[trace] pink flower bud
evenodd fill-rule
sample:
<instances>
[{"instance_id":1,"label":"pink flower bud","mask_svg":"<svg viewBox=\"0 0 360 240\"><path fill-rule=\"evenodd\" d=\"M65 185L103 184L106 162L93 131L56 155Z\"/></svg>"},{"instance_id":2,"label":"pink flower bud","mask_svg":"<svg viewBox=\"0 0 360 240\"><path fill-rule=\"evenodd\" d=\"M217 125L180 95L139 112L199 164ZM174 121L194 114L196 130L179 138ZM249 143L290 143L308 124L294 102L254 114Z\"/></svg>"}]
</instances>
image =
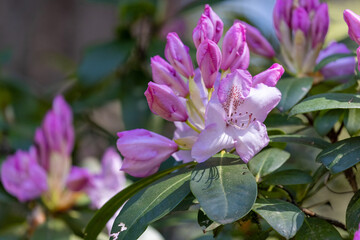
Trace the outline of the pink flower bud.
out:
<instances>
[{"instance_id":1,"label":"pink flower bud","mask_svg":"<svg viewBox=\"0 0 360 240\"><path fill-rule=\"evenodd\" d=\"M172 89L165 85L160 85L149 81L147 90L145 91L145 95L147 99L150 110L154 113L169 121L185 121L189 118L186 110L185 101L183 98L176 96Z\"/></svg>"},{"instance_id":2,"label":"pink flower bud","mask_svg":"<svg viewBox=\"0 0 360 240\"><path fill-rule=\"evenodd\" d=\"M174 92L180 96L185 97L189 94L189 88L185 82L178 74L172 66L162 58L158 55L152 58L151 59L151 64L153 81L159 84L163 84L166 85L171 88Z\"/></svg>"},{"instance_id":3,"label":"pink flower bud","mask_svg":"<svg viewBox=\"0 0 360 240\"><path fill-rule=\"evenodd\" d=\"M304 7L302 8L306 8L305 9L309 14L312 11L316 10L317 8L320 4L319 0L299 0L299 6Z\"/></svg>"},{"instance_id":4,"label":"pink flower bud","mask_svg":"<svg viewBox=\"0 0 360 240\"><path fill-rule=\"evenodd\" d=\"M227 32L225 35L222 46L222 58L221 69L224 70L228 70L235 60L237 58L242 55L246 44L246 33L245 26L238 22L237 22L233 24L233 25Z\"/></svg>"},{"instance_id":5,"label":"pink flower bud","mask_svg":"<svg viewBox=\"0 0 360 240\"><path fill-rule=\"evenodd\" d=\"M208 4L205 5L204 13L212 22L215 30L213 39L210 40L212 40L216 43L218 43L222 36L223 32L223 23L219 16L216 14Z\"/></svg>"},{"instance_id":6,"label":"pink flower bud","mask_svg":"<svg viewBox=\"0 0 360 240\"><path fill-rule=\"evenodd\" d=\"M360 45L360 16L356 14L352 11L348 9L346 9L343 14L345 22L347 23L348 27L348 33L351 39Z\"/></svg>"},{"instance_id":7,"label":"pink flower bud","mask_svg":"<svg viewBox=\"0 0 360 240\"><path fill-rule=\"evenodd\" d=\"M154 174L159 168L161 163L168 159L172 154L178 150L177 144L173 141L167 138L153 132L143 129L136 129L134 130L126 131L118 133L117 147L120 152L124 157L124 160L121 169L122 170L131 175L137 177L145 177Z\"/></svg>"},{"instance_id":8,"label":"pink flower bud","mask_svg":"<svg viewBox=\"0 0 360 240\"><path fill-rule=\"evenodd\" d=\"M322 3L318 8L311 22L312 22L311 28L312 46L314 48L319 44L323 43L327 33L329 25L329 22L328 7L326 3Z\"/></svg>"},{"instance_id":9,"label":"pink flower bud","mask_svg":"<svg viewBox=\"0 0 360 240\"><path fill-rule=\"evenodd\" d=\"M347 57L345 58L341 58L334 61L324 66L320 71L324 77L325 79L329 79L341 76L346 76L354 74L355 62L355 61L354 57ZM316 61L316 63L318 63L323 59L327 57L335 54L344 53L351 53L351 52L344 43L331 42L325 49L321 50L318 57Z\"/></svg>"},{"instance_id":10,"label":"pink flower bud","mask_svg":"<svg viewBox=\"0 0 360 240\"><path fill-rule=\"evenodd\" d=\"M53 107L46 115L44 119L41 127L36 130L35 137L35 142L40 165L46 170L49 170L49 161L51 152L56 152L64 156L70 156L72 152L74 144L74 131L72 123L72 112L70 106L67 104L62 96L57 96L53 102Z\"/></svg>"},{"instance_id":11,"label":"pink flower bud","mask_svg":"<svg viewBox=\"0 0 360 240\"><path fill-rule=\"evenodd\" d=\"M292 20L292 28L295 33L297 30L301 30L304 34L306 37L308 34L308 33L310 26L310 21L309 16L305 8L299 7L293 11Z\"/></svg>"},{"instance_id":12,"label":"pink flower bud","mask_svg":"<svg viewBox=\"0 0 360 240\"><path fill-rule=\"evenodd\" d=\"M271 45L258 29L244 22L242 22L246 27L246 41L249 48L253 53L269 58L271 58L275 56L275 52L272 46Z\"/></svg>"},{"instance_id":13,"label":"pink flower bud","mask_svg":"<svg viewBox=\"0 0 360 240\"><path fill-rule=\"evenodd\" d=\"M253 77L252 87L254 87L258 84L262 83L270 87L275 87L279 79L280 79L284 72L284 68L279 64L275 63L268 69L260 73Z\"/></svg>"},{"instance_id":14,"label":"pink flower bud","mask_svg":"<svg viewBox=\"0 0 360 240\"><path fill-rule=\"evenodd\" d=\"M19 150L13 155L8 157L3 163L1 167L1 180L6 190L17 198L22 202L34 199L39 197L43 192L47 191L48 187L47 182L47 176L45 171L37 162L36 150L32 146L28 152Z\"/></svg>"},{"instance_id":15,"label":"pink flower bud","mask_svg":"<svg viewBox=\"0 0 360 240\"><path fill-rule=\"evenodd\" d=\"M277 0L274 7L273 14L273 20L277 36L280 41L282 36L280 27L283 20L289 28L291 25L291 16L292 12L293 0Z\"/></svg>"},{"instance_id":16,"label":"pink flower bud","mask_svg":"<svg viewBox=\"0 0 360 240\"><path fill-rule=\"evenodd\" d=\"M215 42L212 41L207 39L202 42L198 47L196 56L197 60L201 73L206 88L212 88L217 77L221 62L221 52L218 46Z\"/></svg>"},{"instance_id":17,"label":"pink flower bud","mask_svg":"<svg viewBox=\"0 0 360 240\"><path fill-rule=\"evenodd\" d=\"M193 36L194 45L195 43L196 48L206 39L208 39L213 40L215 31L214 26L210 19L210 18L203 14L202 14L200 18L196 27L194 28L192 38Z\"/></svg>"},{"instance_id":18,"label":"pink flower bud","mask_svg":"<svg viewBox=\"0 0 360 240\"><path fill-rule=\"evenodd\" d=\"M166 58L169 62L175 69L177 71L181 74L187 78L188 78L194 75L194 70L191 58L189 54L189 48L183 44L177 33L172 32L167 35L167 43L165 49L165 56Z\"/></svg>"},{"instance_id":19,"label":"pink flower bud","mask_svg":"<svg viewBox=\"0 0 360 240\"><path fill-rule=\"evenodd\" d=\"M237 69L247 69L249 65L250 61L250 52L248 46L248 45L245 41L244 48L244 49L241 55L238 53L237 53L234 61L230 66L230 70L233 71Z\"/></svg>"},{"instance_id":20,"label":"pink flower bud","mask_svg":"<svg viewBox=\"0 0 360 240\"><path fill-rule=\"evenodd\" d=\"M66 181L66 185L70 190L75 191L81 191L85 189L88 185L91 177L89 172L87 169L74 166L72 166L72 167Z\"/></svg>"}]
</instances>

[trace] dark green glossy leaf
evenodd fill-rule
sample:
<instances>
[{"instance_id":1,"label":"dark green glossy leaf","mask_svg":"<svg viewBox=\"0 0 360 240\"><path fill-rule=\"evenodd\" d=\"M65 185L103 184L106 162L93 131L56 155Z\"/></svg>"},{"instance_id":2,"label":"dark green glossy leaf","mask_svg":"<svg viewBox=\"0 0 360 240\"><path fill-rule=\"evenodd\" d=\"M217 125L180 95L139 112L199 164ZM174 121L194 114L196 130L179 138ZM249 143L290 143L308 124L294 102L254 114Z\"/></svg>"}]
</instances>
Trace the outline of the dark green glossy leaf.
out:
<instances>
[{"instance_id":1,"label":"dark green glossy leaf","mask_svg":"<svg viewBox=\"0 0 360 240\"><path fill-rule=\"evenodd\" d=\"M316 161L324 164L329 170L333 174L341 172L351 167L360 162L360 137L354 137L337 142L324 149L317 157Z\"/></svg>"},{"instance_id":2,"label":"dark green glossy leaf","mask_svg":"<svg viewBox=\"0 0 360 240\"><path fill-rule=\"evenodd\" d=\"M122 64L126 61L131 51L132 47L132 43L128 42L111 42L107 43L93 47L86 52L78 70L78 74L81 82L87 85L92 85L97 83L112 73Z\"/></svg>"},{"instance_id":3,"label":"dark green glossy leaf","mask_svg":"<svg viewBox=\"0 0 360 240\"><path fill-rule=\"evenodd\" d=\"M305 124L303 122L300 118L296 117L288 117L288 115L278 114L270 114L263 123L268 127L274 127L285 126L294 125L296 126Z\"/></svg>"},{"instance_id":4,"label":"dark green glossy leaf","mask_svg":"<svg viewBox=\"0 0 360 240\"><path fill-rule=\"evenodd\" d=\"M331 145L330 144L330 143L320 138L311 137L300 135L271 135L273 136L269 136L270 142L282 142L287 143L287 142L291 143L295 143L302 144L318 148L323 149Z\"/></svg>"},{"instance_id":5,"label":"dark green glossy leaf","mask_svg":"<svg viewBox=\"0 0 360 240\"><path fill-rule=\"evenodd\" d=\"M360 221L360 191L357 191L350 201L347 208L346 213L346 226L348 230L351 234L355 234L353 233L358 230Z\"/></svg>"},{"instance_id":6,"label":"dark green glossy leaf","mask_svg":"<svg viewBox=\"0 0 360 240\"><path fill-rule=\"evenodd\" d=\"M340 240L342 239L338 231L330 224L324 220L317 218L305 218L304 222L302 226L298 232L295 237L296 240Z\"/></svg>"},{"instance_id":7,"label":"dark green glossy leaf","mask_svg":"<svg viewBox=\"0 0 360 240\"><path fill-rule=\"evenodd\" d=\"M190 184L191 190L199 202L201 207L210 219L218 223L224 224L231 223L245 216L251 209L257 197L257 185L255 179L248 169L246 164L242 164L242 161L237 159L221 157L212 158L203 163L197 165L193 171Z\"/></svg>"},{"instance_id":8,"label":"dark green glossy leaf","mask_svg":"<svg viewBox=\"0 0 360 240\"><path fill-rule=\"evenodd\" d=\"M142 179L135 183L129 186L117 194L106 203L98 210L88 224L85 229L84 235L86 240L96 239L99 233L102 231L106 224L110 219L116 212L125 202L139 191L157 180L162 178L174 171L178 169L184 168L184 167L193 165L196 163L186 163L188 164L183 164L160 172L149 177Z\"/></svg>"},{"instance_id":9,"label":"dark green glossy leaf","mask_svg":"<svg viewBox=\"0 0 360 240\"><path fill-rule=\"evenodd\" d=\"M129 200L124 206L117 217L113 225L111 232L112 235L116 235L118 240L125 239L137 239L146 229L149 224L159 219L167 214L179 204L190 192L189 182L191 174L191 170L186 170L170 175L163 179L160 179L139 192L131 198Z\"/></svg>"},{"instance_id":10,"label":"dark green glossy leaf","mask_svg":"<svg viewBox=\"0 0 360 240\"><path fill-rule=\"evenodd\" d=\"M257 180L271 173L276 170L281 166L289 159L290 155L288 152L275 148L272 148L264 150L251 159L251 160L248 164L250 170L256 178Z\"/></svg>"},{"instance_id":11,"label":"dark green glossy leaf","mask_svg":"<svg viewBox=\"0 0 360 240\"><path fill-rule=\"evenodd\" d=\"M271 185L289 185L306 184L311 183L313 179L312 178L308 173L300 170L294 169L289 170L279 171L265 177L262 182Z\"/></svg>"},{"instance_id":12,"label":"dark green glossy leaf","mask_svg":"<svg viewBox=\"0 0 360 240\"><path fill-rule=\"evenodd\" d=\"M342 110L334 109L333 109L317 116L314 122L314 126L319 135L324 136L332 129L337 121L339 121L340 117L342 116L343 112Z\"/></svg>"},{"instance_id":13,"label":"dark green glossy leaf","mask_svg":"<svg viewBox=\"0 0 360 240\"><path fill-rule=\"evenodd\" d=\"M339 59L349 57L353 57L357 55L354 53L339 53L327 57L323 59L315 66L314 71L315 72L319 71L322 68L328 64Z\"/></svg>"},{"instance_id":14,"label":"dark green glossy leaf","mask_svg":"<svg viewBox=\"0 0 360 240\"><path fill-rule=\"evenodd\" d=\"M344 122L345 126L348 131L350 135L354 135L358 133L360 130L360 109L349 109L346 115L345 114Z\"/></svg>"},{"instance_id":15,"label":"dark green glossy leaf","mask_svg":"<svg viewBox=\"0 0 360 240\"><path fill-rule=\"evenodd\" d=\"M278 109L283 112L288 110L291 108L298 102L307 94L311 87L313 82L313 78L284 78L286 79L281 79L277 84L276 86L280 91L282 95L281 100L277 106Z\"/></svg>"},{"instance_id":16,"label":"dark green glossy leaf","mask_svg":"<svg viewBox=\"0 0 360 240\"><path fill-rule=\"evenodd\" d=\"M303 224L304 219L304 215L302 211L298 208L292 204L287 202L275 199L258 199L254 205L253 210L266 220L270 226L282 236L288 239L293 237Z\"/></svg>"},{"instance_id":17,"label":"dark green glossy leaf","mask_svg":"<svg viewBox=\"0 0 360 240\"><path fill-rule=\"evenodd\" d=\"M292 108L289 114L291 116L302 113L306 113L320 110L333 109L339 109L337 108L343 109L360 108L360 95L341 93L326 93L322 94L316 95L307 98Z\"/></svg>"}]
</instances>

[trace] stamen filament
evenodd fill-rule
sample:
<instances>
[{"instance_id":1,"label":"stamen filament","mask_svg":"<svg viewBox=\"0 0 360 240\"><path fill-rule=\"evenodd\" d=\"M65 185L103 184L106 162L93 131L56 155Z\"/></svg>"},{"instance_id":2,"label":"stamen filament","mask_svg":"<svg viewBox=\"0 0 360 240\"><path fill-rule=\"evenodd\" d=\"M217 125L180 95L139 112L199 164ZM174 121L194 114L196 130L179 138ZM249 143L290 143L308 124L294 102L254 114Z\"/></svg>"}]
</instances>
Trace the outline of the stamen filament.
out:
<instances>
[{"instance_id":1,"label":"stamen filament","mask_svg":"<svg viewBox=\"0 0 360 240\"><path fill-rule=\"evenodd\" d=\"M189 120L186 120L186 124L195 131L199 133L201 133L201 131L197 128L191 123L190 124Z\"/></svg>"}]
</instances>

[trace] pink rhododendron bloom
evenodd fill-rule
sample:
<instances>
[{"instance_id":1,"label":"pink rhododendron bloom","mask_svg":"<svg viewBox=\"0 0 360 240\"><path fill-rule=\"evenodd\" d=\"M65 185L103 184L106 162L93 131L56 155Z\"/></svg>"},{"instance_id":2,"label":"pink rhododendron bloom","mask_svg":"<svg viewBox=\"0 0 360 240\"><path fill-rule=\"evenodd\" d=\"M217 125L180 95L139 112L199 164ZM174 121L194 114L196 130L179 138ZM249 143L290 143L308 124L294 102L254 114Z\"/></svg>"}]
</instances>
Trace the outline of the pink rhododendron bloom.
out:
<instances>
[{"instance_id":1,"label":"pink rhododendron bloom","mask_svg":"<svg viewBox=\"0 0 360 240\"><path fill-rule=\"evenodd\" d=\"M236 151L244 162L248 162L252 157L268 144L269 140L267 134L266 128L263 122L270 111L277 105L281 98L281 93L267 81L265 79L256 81L254 85L250 73L244 70L237 70L225 76L227 77L222 79L216 92L213 96L208 105L206 110L205 121L206 128L200 134L192 149L192 156L199 162L203 162L218 152L224 149L229 150L235 147ZM275 80L279 79L280 75L275 71Z\"/></svg>"},{"instance_id":2,"label":"pink rhododendron bloom","mask_svg":"<svg viewBox=\"0 0 360 240\"><path fill-rule=\"evenodd\" d=\"M324 77L326 79L330 79L342 76L354 75L355 65L355 58L353 57L347 57L345 58L341 58L331 62L324 66L320 71ZM345 44L332 41L325 49L321 50L316 62L318 63L323 59L327 57L335 54L344 53L351 53L351 52L347 47Z\"/></svg>"},{"instance_id":3,"label":"pink rhododendron bloom","mask_svg":"<svg viewBox=\"0 0 360 240\"><path fill-rule=\"evenodd\" d=\"M356 14L352 11L348 9L346 9L343 14L345 22L347 23L348 27L348 33L351 39L360 45L360 16Z\"/></svg>"},{"instance_id":4,"label":"pink rhododendron bloom","mask_svg":"<svg viewBox=\"0 0 360 240\"><path fill-rule=\"evenodd\" d=\"M182 97L186 97L189 93L189 89L186 83L172 66L162 58L160 56L156 56L152 58L151 59L152 77L154 82L161 84L167 85L169 87L177 94Z\"/></svg>"},{"instance_id":5,"label":"pink rhododendron bloom","mask_svg":"<svg viewBox=\"0 0 360 240\"><path fill-rule=\"evenodd\" d=\"M161 163L168 159L172 154L178 150L178 145L173 141L167 138L153 132L143 129L136 129L128 131L120 132L118 134L117 147L121 154L123 155L124 159L121 169L122 170L131 175L137 177L143 177L151 175L157 172L159 168Z\"/></svg>"},{"instance_id":6,"label":"pink rhododendron bloom","mask_svg":"<svg viewBox=\"0 0 360 240\"><path fill-rule=\"evenodd\" d=\"M37 159L35 147L31 147L28 152L19 150L13 155L9 156L3 163L1 167L1 180L5 189L11 194L18 198L22 202L35 199L42 195L48 188L46 171L38 164Z\"/></svg>"},{"instance_id":7,"label":"pink rhododendron bloom","mask_svg":"<svg viewBox=\"0 0 360 240\"><path fill-rule=\"evenodd\" d=\"M360 223L359 225L359 230L355 232L353 240L360 240Z\"/></svg>"},{"instance_id":8,"label":"pink rhododendron bloom","mask_svg":"<svg viewBox=\"0 0 360 240\"><path fill-rule=\"evenodd\" d=\"M184 99L178 96L176 96L172 89L165 85L157 84L149 81L148 88L144 94L145 94L150 110L154 113L169 121L187 121L188 117Z\"/></svg>"}]
</instances>

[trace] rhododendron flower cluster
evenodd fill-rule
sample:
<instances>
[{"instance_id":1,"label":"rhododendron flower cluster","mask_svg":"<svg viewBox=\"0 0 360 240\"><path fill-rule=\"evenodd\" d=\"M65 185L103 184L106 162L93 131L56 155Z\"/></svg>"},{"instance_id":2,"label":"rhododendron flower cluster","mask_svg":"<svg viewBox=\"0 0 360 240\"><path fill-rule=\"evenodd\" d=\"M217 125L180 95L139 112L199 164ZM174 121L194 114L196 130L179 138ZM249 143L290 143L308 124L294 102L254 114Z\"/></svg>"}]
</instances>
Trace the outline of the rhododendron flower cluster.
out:
<instances>
[{"instance_id":1,"label":"rhododendron flower cluster","mask_svg":"<svg viewBox=\"0 0 360 240\"><path fill-rule=\"evenodd\" d=\"M74 145L74 131L72 123L72 113L71 109L62 96L57 96L53 102L53 107L46 115L41 126L36 131L34 139L35 145L30 147L29 151L18 150L14 155L8 157L1 167L1 179L6 190L15 196L21 201L28 201L42 196L45 203L49 209L56 210L63 210L72 206L79 195L77 192L83 190L86 185L89 176L87 170L79 167L71 166L71 155Z\"/></svg>"},{"instance_id":2,"label":"rhododendron flower cluster","mask_svg":"<svg viewBox=\"0 0 360 240\"><path fill-rule=\"evenodd\" d=\"M276 33L281 45L281 52L283 60L290 71L300 76L302 75L306 75L312 72L315 62L324 42L325 37L328 31L329 23L328 7L326 3L320 3L319 0L302 0L298 1L294 0L277 0L273 12L273 17Z\"/></svg>"},{"instance_id":3,"label":"rhododendron flower cluster","mask_svg":"<svg viewBox=\"0 0 360 240\"><path fill-rule=\"evenodd\" d=\"M189 53L189 48L184 44L176 33L168 33L164 59L157 55L151 59L153 82L149 82L145 95L150 109L155 114L175 124L174 141L144 129L137 129L118 133L119 138L117 144L119 150L125 158L121 169L134 176L143 177L153 174L159 169L161 163L172 155L177 160L187 162L194 161L203 162L222 150L237 153L244 162L250 161L252 157L269 143L266 127L263 123L267 115L279 102L281 98L281 94L275 86L285 70L281 65L275 64L265 71L253 76L246 70L249 65L249 48L247 42L246 25L237 20L224 35L221 48L217 45L223 34L223 22L207 4L193 32L193 40L197 51L195 57L199 68L195 68ZM255 29L249 26L253 47L255 42L264 49L263 53L269 57L275 55L271 45L258 41L261 34Z\"/></svg>"}]
</instances>

